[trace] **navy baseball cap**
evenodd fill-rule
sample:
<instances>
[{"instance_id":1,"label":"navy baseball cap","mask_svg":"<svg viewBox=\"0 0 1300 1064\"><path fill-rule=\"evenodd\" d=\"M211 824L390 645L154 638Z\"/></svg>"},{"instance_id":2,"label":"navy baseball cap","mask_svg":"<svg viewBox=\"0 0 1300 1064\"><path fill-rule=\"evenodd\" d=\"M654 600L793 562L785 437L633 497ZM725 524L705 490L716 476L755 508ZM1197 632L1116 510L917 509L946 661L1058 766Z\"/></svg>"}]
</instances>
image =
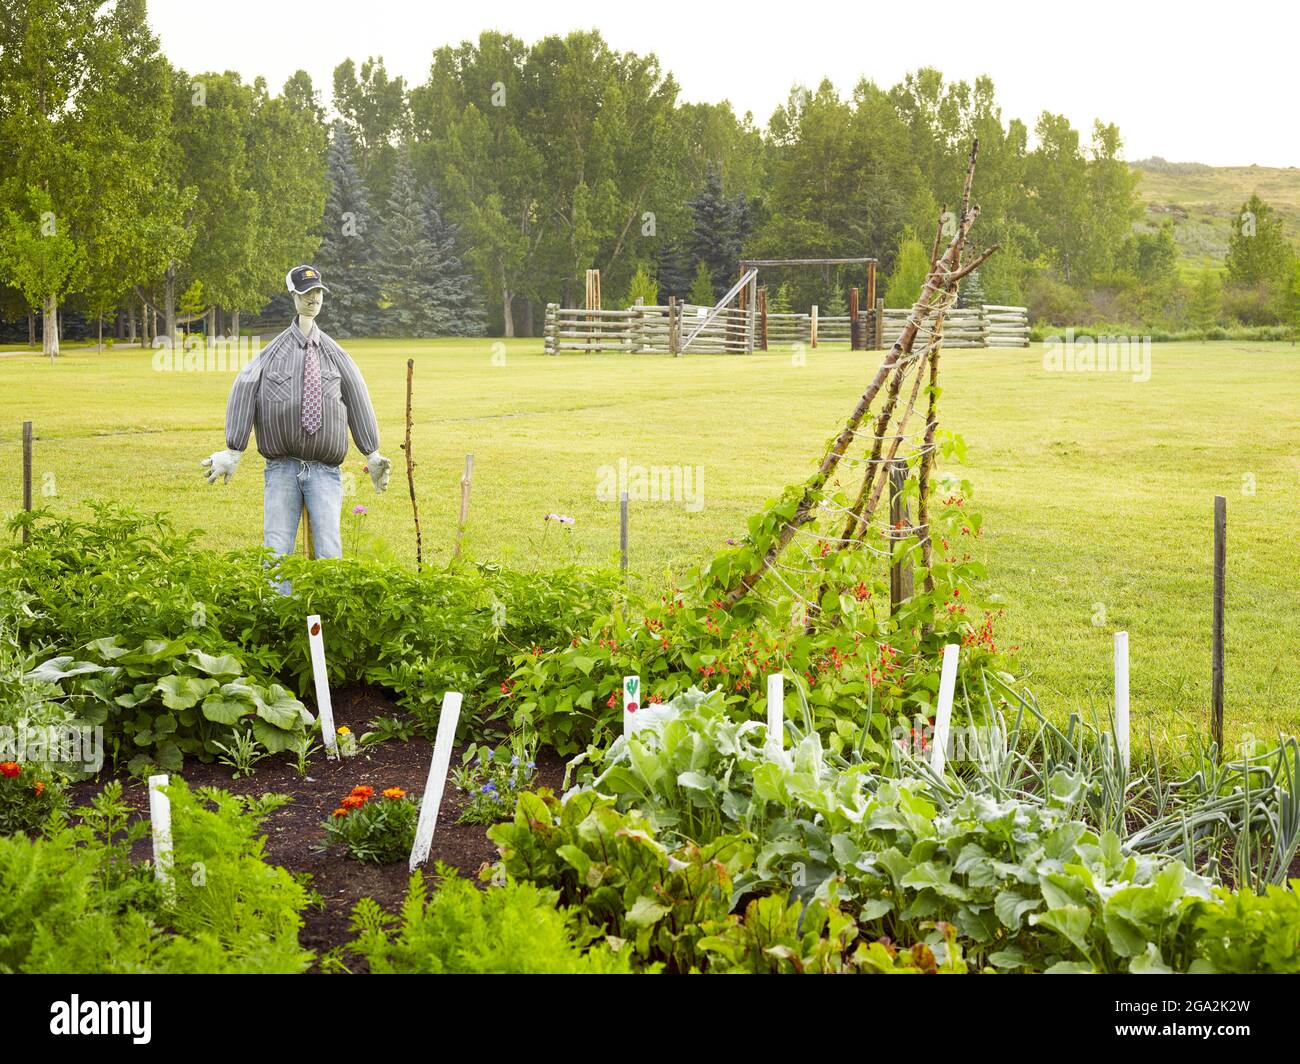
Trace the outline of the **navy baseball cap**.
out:
<instances>
[{"instance_id":1,"label":"navy baseball cap","mask_svg":"<svg viewBox=\"0 0 1300 1064\"><path fill-rule=\"evenodd\" d=\"M324 285L319 272L311 265L300 265L290 270L286 276L287 290L292 293L303 294L315 289L321 289L328 292L328 288Z\"/></svg>"}]
</instances>

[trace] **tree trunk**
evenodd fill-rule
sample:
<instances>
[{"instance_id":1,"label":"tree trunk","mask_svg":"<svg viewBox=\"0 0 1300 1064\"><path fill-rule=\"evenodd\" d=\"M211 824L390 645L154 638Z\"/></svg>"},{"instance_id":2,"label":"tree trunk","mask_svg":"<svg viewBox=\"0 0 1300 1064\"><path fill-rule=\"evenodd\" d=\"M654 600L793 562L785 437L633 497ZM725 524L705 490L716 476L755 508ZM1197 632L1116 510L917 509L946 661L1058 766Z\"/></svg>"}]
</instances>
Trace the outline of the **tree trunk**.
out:
<instances>
[{"instance_id":1,"label":"tree trunk","mask_svg":"<svg viewBox=\"0 0 1300 1064\"><path fill-rule=\"evenodd\" d=\"M534 327L533 306L533 299L525 299L523 306L523 320L522 331L524 336L531 337L535 335Z\"/></svg>"},{"instance_id":2,"label":"tree trunk","mask_svg":"<svg viewBox=\"0 0 1300 1064\"><path fill-rule=\"evenodd\" d=\"M42 318L43 328L43 353L53 360L59 353L59 341L56 296L48 295L44 302Z\"/></svg>"},{"instance_id":3,"label":"tree trunk","mask_svg":"<svg viewBox=\"0 0 1300 1064\"><path fill-rule=\"evenodd\" d=\"M133 344L136 342L137 332L136 317L133 305L129 305L127 309L127 338L129 343Z\"/></svg>"},{"instance_id":4,"label":"tree trunk","mask_svg":"<svg viewBox=\"0 0 1300 1064\"><path fill-rule=\"evenodd\" d=\"M177 324L175 302L175 272L174 267L169 267L165 274L164 297L164 328L169 343L174 343Z\"/></svg>"},{"instance_id":5,"label":"tree trunk","mask_svg":"<svg viewBox=\"0 0 1300 1064\"><path fill-rule=\"evenodd\" d=\"M513 338L515 335L512 311L512 305L514 294L508 288L503 285L502 289L503 309L503 335L508 338Z\"/></svg>"},{"instance_id":6,"label":"tree trunk","mask_svg":"<svg viewBox=\"0 0 1300 1064\"><path fill-rule=\"evenodd\" d=\"M28 344L29 348L36 348L36 340L35 315L32 308L28 305L27 312L28 338Z\"/></svg>"},{"instance_id":7,"label":"tree trunk","mask_svg":"<svg viewBox=\"0 0 1300 1064\"><path fill-rule=\"evenodd\" d=\"M98 313L96 322L97 326L97 353L102 355L103 343L103 317L102 312Z\"/></svg>"},{"instance_id":8,"label":"tree trunk","mask_svg":"<svg viewBox=\"0 0 1300 1064\"><path fill-rule=\"evenodd\" d=\"M230 337L238 341L240 333L240 311L237 308L230 313Z\"/></svg>"}]
</instances>

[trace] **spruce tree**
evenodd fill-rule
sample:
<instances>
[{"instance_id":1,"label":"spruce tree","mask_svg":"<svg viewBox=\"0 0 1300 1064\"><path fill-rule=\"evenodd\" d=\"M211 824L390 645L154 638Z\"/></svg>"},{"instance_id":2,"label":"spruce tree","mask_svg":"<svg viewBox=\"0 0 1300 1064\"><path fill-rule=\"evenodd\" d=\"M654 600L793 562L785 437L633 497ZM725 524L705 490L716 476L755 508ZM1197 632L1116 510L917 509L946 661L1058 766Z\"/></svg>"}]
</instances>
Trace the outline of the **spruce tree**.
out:
<instances>
[{"instance_id":1,"label":"spruce tree","mask_svg":"<svg viewBox=\"0 0 1300 1064\"><path fill-rule=\"evenodd\" d=\"M752 210L743 196L729 201L724 194L719 169L715 166L708 170L703 188L689 203L693 221L684 249L690 263L706 263L714 284L714 301L725 293L735 278L743 243L752 226Z\"/></svg>"},{"instance_id":2,"label":"spruce tree","mask_svg":"<svg viewBox=\"0 0 1300 1064\"><path fill-rule=\"evenodd\" d=\"M322 240L315 262L329 290L322 318L327 332L341 338L376 334L379 326L378 294L374 274L375 242L377 231L367 188L356 165L349 137L341 122L336 121L327 155L328 189L325 211L322 220Z\"/></svg>"},{"instance_id":3,"label":"spruce tree","mask_svg":"<svg viewBox=\"0 0 1300 1064\"><path fill-rule=\"evenodd\" d=\"M715 288L711 272L706 262L699 261L694 280L687 299L689 303L702 306L712 306L716 301L714 294Z\"/></svg>"},{"instance_id":4,"label":"spruce tree","mask_svg":"<svg viewBox=\"0 0 1300 1064\"><path fill-rule=\"evenodd\" d=\"M978 269L973 271L962 281L959 289L957 305L960 308L979 308L989 301Z\"/></svg>"},{"instance_id":5,"label":"spruce tree","mask_svg":"<svg viewBox=\"0 0 1300 1064\"><path fill-rule=\"evenodd\" d=\"M374 264L379 296L380 334L387 336L436 336L440 312L431 264L437 256L428 237L423 208L407 152L402 152L396 161L381 231L375 243L376 256Z\"/></svg>"},{"instance_id":6,"label":"spruce tree","mask_svg":"<svg viewBox=\"0 0 1300 1064\"><path fill-rule=\"evenodd\" d=\"M431 325L435 335L480 336L486 333L485 315L474 277L458 254L459 228L447 218L438 190L430 186L423 192L421 217L424 234L422 245L428 256L418 264L432 285L435 315Z\"/></svg>"}]
</instances>

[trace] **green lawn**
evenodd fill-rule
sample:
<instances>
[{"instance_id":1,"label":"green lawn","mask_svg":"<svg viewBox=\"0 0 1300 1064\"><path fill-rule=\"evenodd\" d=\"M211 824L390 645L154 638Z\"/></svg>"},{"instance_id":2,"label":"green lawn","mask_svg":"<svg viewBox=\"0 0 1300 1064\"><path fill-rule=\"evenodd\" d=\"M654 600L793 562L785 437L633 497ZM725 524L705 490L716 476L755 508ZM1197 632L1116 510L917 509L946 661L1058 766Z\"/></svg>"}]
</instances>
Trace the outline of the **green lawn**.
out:
<instances>
[{"instance_id":1,"label":"green lawn","mask_svg":"<svg viewBox=\"0 0 1300 1064\"><path fill-rule=\"evenodd\" d=\"M944 423L969 441L968 468L987 527L981 545L994 588L1009 602L1003 641L1022 645L1022 666L1042 703L1057 712L1097 705L1109 689L1112 631L1130 631L1135 729L1171 738L1203 730L1209 693L1212 496L1224 493L1229 503L1227 716L1230 735L1296 731L1300 716L1300 579L1294 569L1300 469L1300 353L1289 344L1155 344L1151 380L1137 384L1124 374L1046 373L1040 347L1022 351L952 351L945 359ZM402 452L405 359L416 357L414 450L426 556L450 556L464 454L476 455L468 549L477 557L542 568L569 558L611 564L618 555L618 504L596 501L600 466L630 464L704 467L704 506L692 513L681 503L646 503L633 507L631 565L640 581L653 584L709 555L786 483L804 478L880 357L821 347L797 367L786 352L744 357L542 356L539 340L507 342L503 365L489 340L463 341L356 341L346 344L367 377L395 469L390 493L376 499L354 451L344 468L358 473L355 500L369 506L367 552L415 555ZM199 459L223 446L222 422L230 373L154 371L150 352L70 348L56 364L12 348L0 352L0 512L11 515L20 500L19 422L35 422L37 492L47 483L58 495L45 501L63 512L106 497L169 512L219 549L261 542L261 461L251 452L230 486L209 487L200 477ZM548 511L576 517L571 534L542 522Z\"/></svg>"}]
</instances>

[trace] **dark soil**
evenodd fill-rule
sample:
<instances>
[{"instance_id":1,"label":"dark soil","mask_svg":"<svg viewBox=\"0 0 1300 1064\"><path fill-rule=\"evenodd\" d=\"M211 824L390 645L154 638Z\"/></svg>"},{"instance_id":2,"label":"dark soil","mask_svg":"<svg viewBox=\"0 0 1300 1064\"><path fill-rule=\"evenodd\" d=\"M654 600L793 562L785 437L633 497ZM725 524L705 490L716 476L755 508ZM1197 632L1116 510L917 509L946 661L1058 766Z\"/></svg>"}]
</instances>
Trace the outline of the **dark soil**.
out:
<instances>
[{"instance_id":1,"label":"dark soil","mask_svg":"<svg viewBox=\"0 0 1300 1064\"><path fill-rule=\"evenodd\" d=\"M288 754L260 761L253 777L233 781L228 766L187 760L182 775L191 787L214 786L241 795L286 794L294 800L268 817L264 823L267 860L292 871L310 873L312 886L323 898L323 908L308 908L300 938L303 946L321 953L351 939L348 925L352 906L364 896L395 912L404 897L409 876L407 861L384 865L364 864L347 858L338 846L323 854L317 849L324 841L323 825L342 797L358 784L367 784L377 791L397 785L415 796L423 793L432 755L432 743L421 737L405 742L393 740L366 747L357 755L342 761L328 760L322 751L313 758L306 778L300 778ZM472 878L484 864L493 862L498 854L483 825L456 823L469 798L448 779L426 870L430 873L438 860L456 868ZM370 688L347 688L335 693L333 706L336 726L348 726L359 736L376 716L406 716L389 698ZM563 779L565 761L549 749L538 752L535 784L559 790ZM147 787L139 781L123 780L125 798L143 817L148 815ZM72 806L84 805L102 787L104 780L82 782L69 789ZM453 769L459 764L464 745L456 746L451 762ZM142 840L141 857L148 853L148 840Z\"/></svg>"}]
</instances>

